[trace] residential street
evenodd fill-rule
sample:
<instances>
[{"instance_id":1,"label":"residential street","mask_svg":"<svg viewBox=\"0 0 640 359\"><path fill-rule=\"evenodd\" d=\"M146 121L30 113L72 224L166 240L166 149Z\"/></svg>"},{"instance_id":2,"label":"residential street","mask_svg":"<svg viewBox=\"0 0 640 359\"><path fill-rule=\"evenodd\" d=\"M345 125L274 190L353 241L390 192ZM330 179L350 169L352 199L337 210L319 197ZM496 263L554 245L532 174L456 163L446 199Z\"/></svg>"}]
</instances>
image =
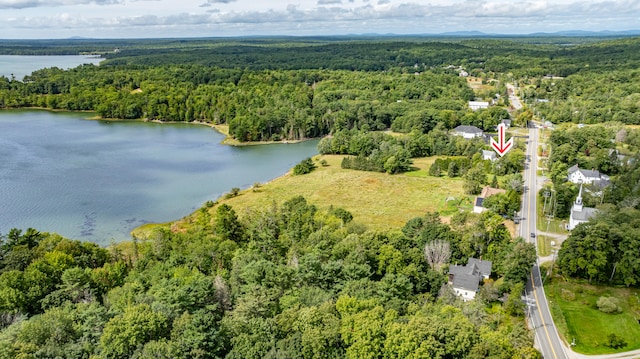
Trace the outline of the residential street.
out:
<instances>
[{"instance_id":1,"label":"residential street","mask_svg":"<svg viewBox=\"0 0 640 359\"><path fill-rule=\"evenodd\" d=\"M530 326L534 330L536 347L541 351L544 358L568 358L551 316L542 284L538 262L533 267L530 278L527 284L525 295L527 308L527 314ZM531 233L536 233L536 197L538 186L536 173L537 163L538 129L532 128L529 132L529 138L526 152L530 159L527 163L524 173L524 184L527 189L523 195L521 215L522 219L519 226L519 234L528 241L535 244L537 237L531 237Z\"/></svg>"},{"instance_id":2,"label":"residential street","mask_svg":"<svg viewBox=\"0 0 640 359\"><path fill-rule=\"evenodd\" d=\"M527 316L530 328L534 329L535 337L535 346L541 351L544 358L597 359L621 359L640 358L640 350L606 355L586 355L573 352L560 338L550 313L547 300L543 288L539 264L553 260L552 256L540 257L532 269L531 275L526 287L525 300L527 307ZM521 214L522 219L519 226L519 234L528 241L535 244L539 235L545 235L564 240L567 236L556 234L536 231L536 196L538 191L542 186L543 177L537 176L537 150L539 138L538 128L530 128L529 137L526 153L530 159L527 163L524 173L524 185L527 189L523 195ZM535 239L531 237L531 233L536 233Z\"/></svg>"},{"instance_id":3,"label":"residential street","mask_svg":"<svg viewBox=\"0 0 640 359\"><path fill-rule=\"evenodd\" d=\"M517 95L515 87L511 84L507 84L506 86L507 86L509 97L509 101L514 110L518 110L522 108L523 107Z\"/></svg>"}]
</instances>

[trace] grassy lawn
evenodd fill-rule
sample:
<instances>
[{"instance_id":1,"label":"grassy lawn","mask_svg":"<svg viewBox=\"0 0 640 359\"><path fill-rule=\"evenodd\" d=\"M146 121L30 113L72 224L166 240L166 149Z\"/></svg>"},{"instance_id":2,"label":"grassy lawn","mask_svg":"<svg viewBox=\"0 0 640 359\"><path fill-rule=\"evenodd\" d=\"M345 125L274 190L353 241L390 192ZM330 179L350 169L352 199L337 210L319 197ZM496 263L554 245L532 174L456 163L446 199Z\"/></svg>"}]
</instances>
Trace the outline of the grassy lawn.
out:
<instances>
[{"instance_id":1,"label":"grassy lawn","mask_svg":"<svg viewBox=\"0 0 640 359\"><path fill-rule=\"evenodd\" d=\"M482 79L480 78L470 76L468 77L467 78L467 85L472 89L477 92L480 91L491 90L495 90L495 87L487 83L485 84L482 83ZM487 82L490 82L490 79L488 79Z\"/></svg>"},{"instance_id":2,"label":"grassy lawn","mask_svg":"<svg viewBox=\"0 0 640 359\"><path fill-rule=\"evenodd\" d=\"M544 232L554 233L561 234L568 234L569 232L567 231L565 226L568 221L567 220L559 219L555 218L550 221L548 221L546 217L542 217L541 210L537 218L537 229Z\"/></svg>"},{"instance_id":3,"label":"grassy lawn","mask_svg":"<svg viewBox=\"0 0 640 359\"><path fill-rule=\"evenodd\" d=\"M555 248L558 248L557 244L557 240L556 242L556 247L552 247L550 242L555 240L551 238L544 235L539 235L537 238L538 251L538 255L541 256L547 256L551 255L551 250Z\"/></svg>"},{"instance_id":4,"label":"grassy lawn","mask_svg":"<svg viewBox=\"0 0 640 359\"><path fill-rule=\"evenodd\" d=\"M572 348L577 352L587 354L601 354L623 352L640 348L640 299L640 290L636 289L604 287L591 285L585 283L567 282L555 276L551 281L546 281L545 290L548 297L553 317L560 333L569 344L575 338L576 345ZM597 309L596 302L600 296L609 296L617 298L623 312L618 314L606 314ZM612 333L623 338L627 343L626 347L618 349L609 348L604 345L607 336Z\"/></svg>"},{"instance_id":5,"label":"grassy lawn","mask_svg":"<svg viewBox=\"0 0 640 359\"><path fill-rule=\"evenodd\" d=\"M536 228L540 231L552 233L562 234L566 234L570 233L566 230L566 225L568 222L568 220L554 218L549 221L546 216L543 216L544 202L538 198L537 209L537 219Z\"/></svg>"},{"instance_id":6,"label":"grassy lawn","mask_svg":"<svg viewBox=\"0 0 640 359\"><path fill-rule=\"evenodd\" d=\"M226 203L233 207L241 217L247 208L268 208L273 202L280 203L300 194L320 208L327 208L331 205L344 208L352 213L356 221L374 229L382 230L402 227L409 219L420 216L430 211L437 211L444 216L448 216L462 209L471 211L473 197L464 194L462 178L434 177L428 176L427 170L436 158L423 158L413 159L415 171L403 174L391 175L384 173L369 172L343 169L340 166L343 156L333 155L315 156L314 160L318 167L309 175L293 176L290 172L262 186L256 192L250 189L241 191L239 196L227 199L220 198L219 203ZM323 158L329 166L322 166L318 163ZM215 211L215 207L210 210Z\"/></svg>"}]
</instances>

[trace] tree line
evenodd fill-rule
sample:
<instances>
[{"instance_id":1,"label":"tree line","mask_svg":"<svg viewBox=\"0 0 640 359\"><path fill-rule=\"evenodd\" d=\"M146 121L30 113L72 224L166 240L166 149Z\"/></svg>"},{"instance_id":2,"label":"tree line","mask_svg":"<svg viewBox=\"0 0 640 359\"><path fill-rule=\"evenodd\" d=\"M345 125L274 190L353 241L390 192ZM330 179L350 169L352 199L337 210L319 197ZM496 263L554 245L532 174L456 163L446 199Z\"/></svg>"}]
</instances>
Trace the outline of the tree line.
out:
<instances>
[{"instance_id":1,"label":"tree line","mask_svg":"<svg viewBox=\"0 0 640 359\"><path fill-rule=\"evenodd\" d=\"M213 68L195 65L171 65L148 68L85 65L66 71L55 68L38 70L26 77L23 82L0 78L0 107L38 107L69 110L94 111L104 118L139 119L188 122L199 121L229 125L229 134L241 141L296 139L318 137L342 129L376 130L389 128L399 118L403 123L401 131L409 131L417 127L426 133L439 122L446 120L449 126L476 121L483 127L491 127L493 115L467 114L466 102L474 97L464 80L441 71L429 71L416 74L333 71L326 70L293 71L271 70L259 71ZM434 112L428 118L420 119L426 108Z\"/></svg>"}]
</instances>

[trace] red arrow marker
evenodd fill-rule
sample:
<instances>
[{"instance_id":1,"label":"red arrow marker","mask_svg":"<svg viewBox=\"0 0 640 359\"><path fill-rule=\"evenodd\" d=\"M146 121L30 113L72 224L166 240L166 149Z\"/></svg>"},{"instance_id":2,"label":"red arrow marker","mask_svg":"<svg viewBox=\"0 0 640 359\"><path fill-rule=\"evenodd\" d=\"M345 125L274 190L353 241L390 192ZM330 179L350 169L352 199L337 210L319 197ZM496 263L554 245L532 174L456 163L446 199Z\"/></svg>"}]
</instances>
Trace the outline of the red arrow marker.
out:
<instances>
[{"instance_id":1,"label":"red arrow marker","mask_svg":"<svg viewBox=\"0 0 640 359\"><path fill-rule=\"evenodd\" d=\"M513 146L513 138L510 138L505 144L505 125L502 123L498 126L499 142L497 142L491 137L491 146L500 156L504 156Z\"/></svg>"}]
</instances>

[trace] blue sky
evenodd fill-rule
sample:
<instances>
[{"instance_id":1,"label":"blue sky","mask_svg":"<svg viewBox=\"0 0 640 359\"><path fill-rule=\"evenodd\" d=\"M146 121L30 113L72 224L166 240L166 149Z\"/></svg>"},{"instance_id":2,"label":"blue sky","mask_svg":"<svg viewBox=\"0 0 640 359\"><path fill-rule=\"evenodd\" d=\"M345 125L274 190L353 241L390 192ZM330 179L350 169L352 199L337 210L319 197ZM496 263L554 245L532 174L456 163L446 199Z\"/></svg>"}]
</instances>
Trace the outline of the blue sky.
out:
<instances>
[{"instance_id":1,"label":"blue sky","mask_svg":"<svg viewBox=\"0 0 640 359\"><path fill-rule=\"evenodd\" d=\"M640 0L604 0L582 1L575 0L517 1L499 0L457 1L431 0L427 1L397 0L184 0L177 1L160 0L0 0L0 39L33 38L66 38L74 36L105 38L240 36L249 35L325 35L379 33L414 34L477 30L489 33L517 34L536 32L552 32L566 30L628 30L640 28Z\"/></svg>"}]
</instances>

